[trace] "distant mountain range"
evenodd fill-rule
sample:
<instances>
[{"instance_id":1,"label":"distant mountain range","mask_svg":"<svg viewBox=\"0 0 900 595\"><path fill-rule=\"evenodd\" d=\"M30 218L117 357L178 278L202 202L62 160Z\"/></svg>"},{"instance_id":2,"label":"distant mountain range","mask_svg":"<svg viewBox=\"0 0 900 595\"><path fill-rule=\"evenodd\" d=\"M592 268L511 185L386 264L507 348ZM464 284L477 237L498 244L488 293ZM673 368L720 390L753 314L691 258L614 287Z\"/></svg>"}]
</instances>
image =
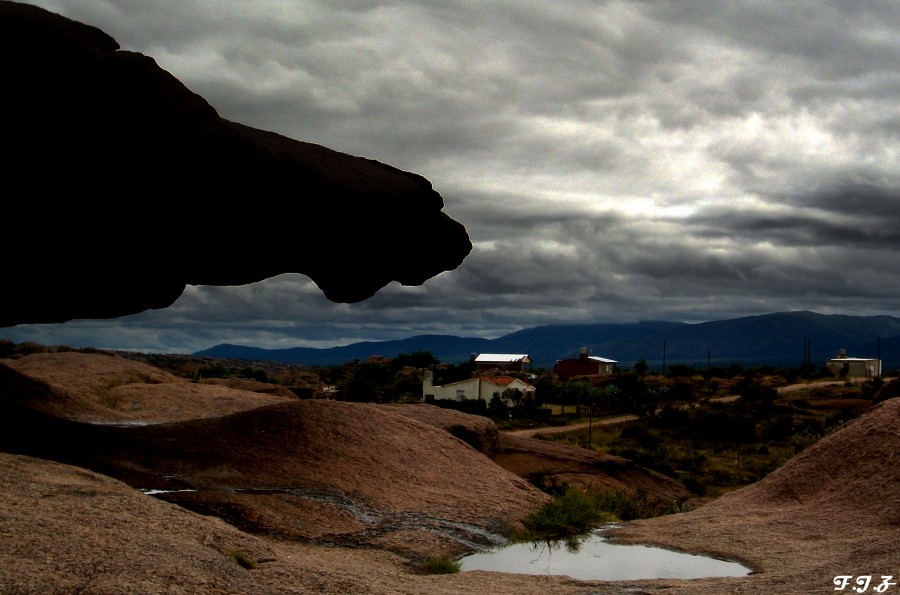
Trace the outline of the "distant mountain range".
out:
<instances>
[{"instance_id":1,"label":"distant mountain range","mask_svg":"<svg viewBox=\"0 0 900 595\"><path fill-rule=\"evenodd\" d=\"M400 354L429 351L440 361L459 365L477 353L504 353L529 354L535 368L551 368L558 360L576 357L584 346L591 355L617 360L620 368L629 368L642 358L653 369L661 369L664 365L681 364L699 367L738 365L752 367L764 365L798 367L805 362L808 343L811 362L820 368L843 348L850 357L882 358L884 371L900 368L900 318L888 316L825 315L807 311L777 313L693 324L657 321L622 324L547 325L524 329L495 339L472 338L444 335L420 335L401 340L359 343L324 349L309 348L265 349L239 345L221 344L193 355L325 366L338 365L374 356L395 357Z\"/></svg>"}]
</instances>

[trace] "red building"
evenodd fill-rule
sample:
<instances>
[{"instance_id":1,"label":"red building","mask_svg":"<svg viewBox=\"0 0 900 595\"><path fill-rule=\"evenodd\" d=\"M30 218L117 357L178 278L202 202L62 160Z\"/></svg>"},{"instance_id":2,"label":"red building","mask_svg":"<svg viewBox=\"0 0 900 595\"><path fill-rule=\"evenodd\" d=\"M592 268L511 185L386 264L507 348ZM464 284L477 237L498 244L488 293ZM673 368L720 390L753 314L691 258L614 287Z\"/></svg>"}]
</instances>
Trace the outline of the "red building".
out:
<instances>
[{"instance_id":1,"label":"red building","mask_svg":"<svg viewBox=\"0 0 900 595\"><path fill-rule=\"evenodd\" d=\"M615 372L617 361L605 358L594 356L590 356L586 347L581 347L579 358L574 358L558 360L554 366L554 371L557 375L562 376L569 377L591 375L610 375Z\"/></svg>"}]
</instances>

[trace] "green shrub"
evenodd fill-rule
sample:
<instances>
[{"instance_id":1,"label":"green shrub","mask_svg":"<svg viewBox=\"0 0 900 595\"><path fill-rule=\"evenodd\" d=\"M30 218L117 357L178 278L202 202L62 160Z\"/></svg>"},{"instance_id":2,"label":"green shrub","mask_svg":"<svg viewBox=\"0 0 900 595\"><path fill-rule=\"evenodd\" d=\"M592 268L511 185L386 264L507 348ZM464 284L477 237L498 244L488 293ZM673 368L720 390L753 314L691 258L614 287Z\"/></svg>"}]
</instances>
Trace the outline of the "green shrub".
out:
<instances>
[{"instance_id":1,"label":"green shrub","mask_svg":"<svg viewBox=\"0 0 900 595\"><path fill-rule=\"evenodd\" d=\"M269 378L265 370L255 368L251 366L246 366L240 370L239 375L242 378L254 379L260 382L269 382Z\"/></svg>"},{"instance_id":2,"label":"green shrub","mask_svg":"<svg viewBox=\"0 0 900 595\"><path fill-rule=\"evenodd\" d=\"M690 512L692 509L692 507L683 502L675 500L663 510L663 514L676 514L686 512Z\"/></svg>"},{"instance_id":3,"label":"green shrub","mask_svg":"<svg viewBox=\"0 0 900 595\"><path fill-rule=\"evenodd\" d=\"M817 424L819 425L812 424L808 425L798 432L791 436L790 441L795 453L800 453L808 447L817 442L843 422L837 422L833 425Z\"/></svg>"},{"instance_id":4,"label":"green shrub","mask_svg":"<svg viewBox=\"0 0 900 595\"><path fill-rule=\"evenodd\" d=\"M422 564L423 572L430 574L453 574L459 572L461 568L461 565L459 561L447 557L431 558Z\"/></svg>"},{"instance_id":5,"label":"green shrub","mask_svg":"<svg viewBox=\"0 0 900 595\"><path fill-rule=\"evenodd\" d=\"M578 489L569 489L563 494L554 498L554 500L526 518L523 523L525 528L523 532L514 539L518 541L558 541L585 534L604 523L617 520L614 515L600 507L601 500L593 493Z\"/></svg>"},{"instance_id":6,"label":"green shrub","mask_svg":"<svg viewBox=\"0 0 900 595\"><path fill-rule=\"evenodd\" d=\"M698 496L705 496L707 493L707 483L704 477L697 475L695 476L689 476L684 478L682 482L687 489L692 493Z\"/></svg>"},{"instance_id":7,"label":"green shrub","mask_svg":"<svg viewBox=\"0 0 900 595\"><path fill-rule=\"evenodd\" d=\"M551 502L532 514L523 521L524 530L512 538L513 542L541 541L550 543L573 542L606 523L653 517L688 510L685 506L676 502L668 504L655 502L645 490L600 491L569 488L564 493L555 496Z\"/></svg>"},{"instance_id":8,"label":"green shrub","mask_svg":"<svg viewBox=\"0 0 900 595\"><path fill-rule=\"evenodd\" d=\"M561 496L567 492L570 488L568 482L560 481L557 476L539 473L529 476L529 482L549 495L554 496Z\"/></svg>"},{"instance_id":9,"label":"green shrub","mask_svg":"<svg viewBox=\"0 0 900 595\"><path fill-rule=\"evenodd\" d=\"M599 492L594 494L595 505L601 510L614 516L616 520L624 521L658 516L661 512L657 504L655 504L644 490L639 489L632 491L621 491Z\"/></svg>"}]
</instances>

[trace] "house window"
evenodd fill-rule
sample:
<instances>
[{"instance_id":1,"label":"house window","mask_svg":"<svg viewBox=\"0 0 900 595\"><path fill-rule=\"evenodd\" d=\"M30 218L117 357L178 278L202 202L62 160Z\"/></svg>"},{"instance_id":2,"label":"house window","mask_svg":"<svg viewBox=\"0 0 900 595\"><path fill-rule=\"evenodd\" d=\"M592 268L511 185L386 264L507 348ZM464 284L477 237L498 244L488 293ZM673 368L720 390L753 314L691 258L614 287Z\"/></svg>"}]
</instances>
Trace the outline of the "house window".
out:
<instances>
[{"instance_id":1,"label":"house window","mask_svg":"<svg viewBox=\"0 0 900 595\"><path fill-rule=\"evenodd\" d=\"M456 389L456 399L459 400L463 400L466 398L465 393L465 389Z\"/></svg>"}]
</instances>

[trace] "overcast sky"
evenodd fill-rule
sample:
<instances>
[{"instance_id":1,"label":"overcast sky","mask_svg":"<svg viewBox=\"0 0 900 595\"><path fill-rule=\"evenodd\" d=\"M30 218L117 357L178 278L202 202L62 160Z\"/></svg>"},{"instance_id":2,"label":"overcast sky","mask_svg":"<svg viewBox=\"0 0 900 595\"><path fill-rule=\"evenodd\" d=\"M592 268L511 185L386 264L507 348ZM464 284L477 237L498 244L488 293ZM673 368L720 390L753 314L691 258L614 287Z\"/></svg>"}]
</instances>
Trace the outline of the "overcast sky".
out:
<instances>
[{"instance_id":1,"label":"overcast sky","mask_svg":"<svg viewBox=\"0 0 900 595\"><path fill-rule=\"evenodd\" d=\"M331 304L305 275L287 275L239 288L190 287L171 308L118 319L0 329L0 338L41 343L187 353L227 342L269 348L324 347L434 333L493 338L523 328L546 324L664 320L696 322L791 310L858 315L900 315L900 16L897 1L572 1L182 0L31 0L35 4L105 30L125 49L145 53L212 104L224 118L380 161L425 176L445 199L445 212L466 226L475 249L459 268L413 288L390 285L364 303Z\"/></svg>"}]
</instances>

